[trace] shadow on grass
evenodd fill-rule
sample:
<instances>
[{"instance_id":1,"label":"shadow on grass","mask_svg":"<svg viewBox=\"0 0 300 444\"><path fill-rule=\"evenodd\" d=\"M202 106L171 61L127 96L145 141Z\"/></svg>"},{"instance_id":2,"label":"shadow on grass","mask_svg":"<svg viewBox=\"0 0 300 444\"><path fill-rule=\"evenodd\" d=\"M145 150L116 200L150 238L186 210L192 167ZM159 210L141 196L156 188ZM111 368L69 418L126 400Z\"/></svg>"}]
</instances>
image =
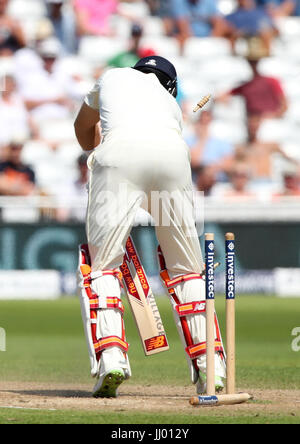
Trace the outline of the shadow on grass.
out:
<instances>
[{"instance_id":1,"label":"shadow on grass","mask_svg":"<svg viewBox=\"0 0 300 444\"><path fill-rule=\"evenodd\" d=\"M36 396L52 398L59 398L90 399L94 399L91 392L80 390L47 389L22 390L0 390L0 394L3 393L10 393L19 395L30 396ZM137 390L136 392L133 391L125 393L119 393L117 398L134 398L139 397L145 399L180 399L185 400L190 398L186 395L180 395L178 394L174 395L170 394L146 393L141 390Z\"/></svg>"},{"instance_id":2,"label":"shadow on grass","mask_svg":"<svg viewBox=\"0 0 300 444\"><path fill-rule=\"evenodd\" d=\"M57 397L68 398L81 398L79 399L88 398L88 399L92 398L91 392L84 391L66 390L40 390L36 389L38 390L1 390L0 393L12 393L22 395L28 395L45 397L49 397L53 398Z\"/></svg>"}]
</instances>

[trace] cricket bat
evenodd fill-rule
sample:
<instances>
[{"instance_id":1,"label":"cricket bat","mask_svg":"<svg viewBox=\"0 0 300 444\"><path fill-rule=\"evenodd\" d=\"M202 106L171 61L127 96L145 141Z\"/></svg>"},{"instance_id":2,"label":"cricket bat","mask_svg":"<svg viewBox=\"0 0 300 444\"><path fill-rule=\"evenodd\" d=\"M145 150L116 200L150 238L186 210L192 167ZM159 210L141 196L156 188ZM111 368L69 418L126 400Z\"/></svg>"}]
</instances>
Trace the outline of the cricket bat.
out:
<instances>
[{"instance_id":1,"label":"cricket bat","mask_svg":"<svg viewBox=\"0 0 300 444\"><path fill-rule=\"evenodd\" d=\"M145 272L131 237L129 237L126 244L126 252L124 257L124 261L120 269L122 273L124 286L127 296L137 327L145 354L147 356L168 350L169 347L166 335L157 305Z\"/></svg>"}]
</instances>

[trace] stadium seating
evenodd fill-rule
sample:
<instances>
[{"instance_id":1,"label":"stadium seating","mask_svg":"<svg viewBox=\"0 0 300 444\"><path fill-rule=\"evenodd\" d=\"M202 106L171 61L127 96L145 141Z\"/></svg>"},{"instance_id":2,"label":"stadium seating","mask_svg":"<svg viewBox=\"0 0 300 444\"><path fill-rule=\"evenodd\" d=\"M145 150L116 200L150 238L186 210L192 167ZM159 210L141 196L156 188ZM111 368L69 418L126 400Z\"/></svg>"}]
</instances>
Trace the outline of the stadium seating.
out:
<instances>
[{"instance_id":1,"label":"stadium seating","mask_svg":"<svg viewBox=\"0 0 300 444\"><path fill-rule=\"evenodd\" d=\"M40 0L12 0L9 4L9 9L8 11L10 15L20 20L27 19L31 18L31 19L35 18L36 19L44 17L46 14L46 6L44 1Z\"/></svg>"},{"instance_id":2,"label":"stadium seating","mask_svg":"<svg viewBox=\"0 0 300 444\"><path fill-rule=\"evenodd\" d=\"M52 120L42 121L39 126L40 135L43 140L47 140L51 143L61 143L70 141L74 140L74 124L73 119L61 119L59 120Z\"/></svg>"},{"instance_id":3,"label":"stadium seating","mask_svg":"<svg viewBox=\"0 0 300 444\"><path fill-rule=\"evenodd\" d=\"M246 129L243 125L237 125L235 120L231 121L217 120L217 119L212 122L211 131L211 135L217 138L221 136L224 140L228 140L230 142L235 145L241 144L245 142L247 138L247 134Z\"/></svg>"},{"instance_id":4,"label":"stadium seating","mask_svg":"<svg viewBox=\"0 0 300 444\"><path fill-rule=\"evenodd\" d=\"M293 78L299 74L299 67L294 59L291 59L286 57L282 58L274 57L269 57L271 58L266 58L260 61L259 68L260 72L265 75L269 76L274 77L274 76L282 80Z\"/></svg>"},{"instance_id":5,"label":"stadium seating","mask_svg":"<svg viewBox=\"0 0 300 444\"><path fill-rule=\"evenodd\" d=\"M116 32L115 37L86 36L81 38L78 54L64 57L62 61L64 72L79 79L78 97L74 98L74 111L66 120L44 122L39 126L41 141L31 141L26 144L24 151L24 161L34 166L39 184L48 190L53 189L53 181L59 184L64 177L63 168L69 168L71 178L76 175L76 159L81 151L74 137L73 122L79 103L80 95L84 96L94 83L95 69L106 65L108 59L127 48L132 24L125 16L113 15L111 21ZM142 45L151 48L157 53L170 59L176 67L178 74L181 88L184 94L188 107L192 108L202 96L209 94L216 96L248 80L251 76L251 70L245 58L232 55L230 43L226 39L208 37L204 38L191 37L187 41L181 56L177 39L164 36L163 21L158 17L150 16L146 2L138 2L122 3L121 8L125 15L133 17L142 24L144 31ZM262 74L277 77L281 81L289 103L289 108L283 120L267 121L263 124L259 134L262 140L280 142L292 156L299 158L300 88L299 76L300 72L300 17L289 17L276 20L280 35L272 44L272 57L264 59L260 62L259 69ZM213 135L221 134L232 143L241 143L246 139L245 118L245 105L242 99L234 97L229 104L215 103L213 109L215 120L212 126ZM9 14L21 21L28 40L32 41L38 21L46 16L45 0L10 0ZM227 14L233 11L237 0L219 0L218 4L222 13ZM8 58L1 58L0 74L13 71L13 61ZM245 44L239 40L238 49L243 55ZM56 151L50 148L55 143Z\"/></svg>"},{"instance_id":6,"label":"stadium seating","mask_svg":"<svg viewBox=\"0 0 300 444\"><path fill-rule=\"evenodd\" d=\"M204 62L211 59L216 59L216 57L223 57L231 55L231 47L229 41L225 39L219 38L215 38L209 37L200 39L196 37L190 37L186 43L184 51L184 56L190 60Z\"/></svg>"},{"instance_id":7,"label":"stadium seating","mask_svg":"<svg viewBox=\"0 0 300 444\"><path fill-rule=\"evenodd\" d=\"M173 38L160 35L150 36L146 36L142 40L142 44L143 46L152 48L156 53L164 57L168 57L170 58L174 57L179 56L179 46L177 41Z\"/></svg>"},{"instance_id":8,"label":"stadium seating","mask_svg":"<svg viewBox=\"0 0 300 444\"><path fill-rule=\"evenodd\" d=\"M79 50L79 57L81 57L86 61L90 62L95 65L105 65L108 59L117 53L121 51L126 49L126 41L121 38L115 38L113 39L108 37L86 36L81 39Z\"/></svg>"},{"instance_id":9,"label":"stadium seating","mask_svg":"<svg viewBox=\"0 0 300 444\"><path fill-rule=\"evenodd\" d=\"M299 134L298 129L294 123L287 119L268 119L263 122L260 128L259 133L259 139L263 141L270 142L276 142L282 144L286 142L294 142L300 138L298 138Z\"/></svg>"},{"instance_id":10,"label":"stadium seating","mask_svg":"<svg viewBox=\"0 0 300 444\"><path fill-rule=\"evenodd\" d=\"M278 28L280 34L280 38L285 41L288 40L293 40L297 38L300 38L300 18L298 17L283 17L285 18L281 18L277 19L276 24Z\"/></svg>"}]
</instances>

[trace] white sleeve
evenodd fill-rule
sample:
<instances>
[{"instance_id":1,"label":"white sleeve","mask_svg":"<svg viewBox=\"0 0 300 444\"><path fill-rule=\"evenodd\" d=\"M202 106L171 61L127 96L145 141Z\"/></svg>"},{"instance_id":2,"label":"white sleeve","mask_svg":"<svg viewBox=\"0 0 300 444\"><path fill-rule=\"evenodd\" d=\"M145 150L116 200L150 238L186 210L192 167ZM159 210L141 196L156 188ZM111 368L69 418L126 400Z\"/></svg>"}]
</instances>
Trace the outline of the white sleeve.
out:
<instances>
[{"instance_id":1,"label":"white sleeve","mask_svg":"<svg viewBox=\"0 0 300 444\"><path fill-rule=\"evenodd\" d=\"M183 132L183 125L184 127L183 120L183 115L180 107L177 102L176 104L177 106L177 118L181 132Z\"/></svg>"},{"instance_id":2,"label":"white sleeve","mask_svg":"<svg viewBox=\"0 0 300 444\"><path fill-rule=\"evenodd\" d=\"M180 114L179 122L180 128L182 133L183 131L184 124L183 121L183 115L181 111Z\"/></svg>"},{"instance_id":3,"label":"white sleeve","mask_svg":"<svg viewBox=\"0 0 300 444\"><path fill-rule=\"evenodd\" d=\"M99 100L100 91L101 85L101 79L98 79L94 86L91 90L86 96L84 100L84 101L87 105L95 110L99 110L100 105Z\"/></svg>"}]
</instances>

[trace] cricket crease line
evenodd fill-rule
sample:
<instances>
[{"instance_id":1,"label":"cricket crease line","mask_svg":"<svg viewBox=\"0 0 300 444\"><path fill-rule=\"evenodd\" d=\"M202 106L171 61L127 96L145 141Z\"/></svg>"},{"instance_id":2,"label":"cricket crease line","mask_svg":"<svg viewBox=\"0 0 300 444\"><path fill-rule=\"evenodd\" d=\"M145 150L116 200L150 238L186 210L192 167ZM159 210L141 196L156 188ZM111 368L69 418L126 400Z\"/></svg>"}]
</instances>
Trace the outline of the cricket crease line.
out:
<instances>
[{"instance_id":1,"label":"cricket crease line","mask_svg":"<svg viewBox=\"0 0 300 444\"><path fill-rule=\"evenodd\" d=\"M24 410L28 410L41 411L39 410L48 411L57 411L57 409L49 409L37 408L33 408L17 406L0 406L0 409L11 409Z\"/></svg>"}]
</instances>

